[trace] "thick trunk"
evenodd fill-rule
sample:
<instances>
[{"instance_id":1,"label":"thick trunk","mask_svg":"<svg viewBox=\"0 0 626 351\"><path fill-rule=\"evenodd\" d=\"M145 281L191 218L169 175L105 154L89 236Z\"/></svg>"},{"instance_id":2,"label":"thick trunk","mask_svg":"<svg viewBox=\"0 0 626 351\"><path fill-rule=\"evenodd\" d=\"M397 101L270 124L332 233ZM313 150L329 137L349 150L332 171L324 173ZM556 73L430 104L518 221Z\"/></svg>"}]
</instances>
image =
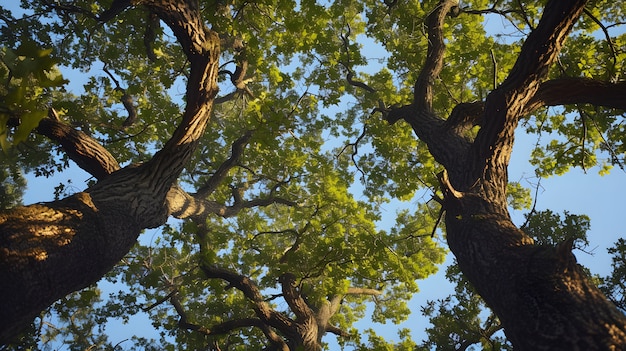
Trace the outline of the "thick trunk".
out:
<instances>
[{"instance_id":1,"label":"thick trunk","mask_svg":"<svg viewBox=\"0 0 626 351\"><path fill-rule=\"evenodd\" d=\"M461 269L501 320L508 338L518 350L599 350L622 349L626 346L626 318L599 290L585 275L571 252L571 242L565 242L555 247L534 245L533 240L511 223L506 201L507 169L512 148L517 121L528 111L532 102L542 96L554 95L561 86L544 84L545 91L539 91L541 83L583 8L584 1L561 2L554 1L547 4L539 24L524 44L518 59L506 80L488 96L485 104L483 122L470 150L472 161L470 165L456 164L448 166L458 176L448 181L442 178L445 196L447 239ZM567 103L577 96L575 89L570 88L571 95L562 102ZM614 99L609 97L598 102L611 106Z\"/></svg>"},{"instance_id":2,"label":"thick trunk","mask_svg":"<svg viewBox=\"0 0 626 351\"><path fill-rule=\"evenodd\" d=\"M60 201L17 208L0 214L0 342L4 342L46 307L57 299L97 281L131 249L142 229L163 225L170 213L168 206L167 195L195 148L206 127L217 91L217 76L220 52L218 35L206 28L201 18L197 0L147 0L141 2L168 24L178 39L191 64L186 97L187 105L181 123L165 146L148 162L138 167L129 167L119 170L116 162L110 154L92 150L101 147L84 135L66 128L53 115L40 126L39 132L59 141L80 166L98 178L98 183L81 193ZM103 13L102 20L109 19L130 6L131 1L114 1L110 10Z\"/></svg>"},{"instance_id":3,"label":"thick trunk","mask_svg":"<svg viewBox=\"0 0 626 351\"><path fill-rule=\"evenodd\" d=\"M556 247L534 245L532 239L514 226L508 215L502 211L493 211L494 203L486 197L476 194L463 194L457 198L449 191L446 200L447 210L446 219L447 239L461 269L483 298L499 317L509 340L518 350L600 350L623 349L626 344L626 318L589 280L578 265L571 251L571 243L565 242Z\"/></svg>"},{"instance_id":4,"label":"thick trunk","mask_svg":"<svg viewBox=\"0 0 626 351\"><path fill-rule=\"evenodd\" d=\"M321 350L321 338L325 332L318 323L315 313L307 303L300 293L299 289L296 284L296 280L294 275L290 273L285 273L279 278L281 285L284 298L295 316L294 327L295 332L289 345L291 350L317 351Z\"/></svg>"},{"instance_id":5,"label":"thick trunk","mask_svg":"<svg viewBox=\"0 0 626 351\"><path fill-rule=\"evenodd\" d=\"M0 214L0 343L5 342L29 322L42 310L67 293L83 288L97 281L130 250L141 230L141 226L122 208L117 207L109 208L96 206L89 195L85 193L80 193L69 198L52 203L31 205Z\"/></svg>"},{"instance_id":6,"label":"thick trunk","mask_svg":"<svg viewBox=\"0 0 626 351\"><path fill-rule=\"evenodd\" d=\"M391 123L403 118L411 125L419 138L426 142L434 158L446 168L440 179L444 195L443 207L446 211L446 229L448 243L462 271L501 320L507 336L517 350L626 350L626 318L589 280L578 265L571 251L571 243L565 242L556 247L539 246L511 222L506 202L507 169L518 120L538 107L555 104L588 103L613 107L624 107L623 84L601 83L583 79L562 79L542 83L570 31L585 5L584 1L548 1L539 24L524 43L518 59L506 80L490 94L484 103L460 104L446 121L432 113L431 100L432 83L438 75L443 57L442 29L445 18L438 11L448 11L454 0L442 0L429 19L429 53L421 75L415 85L415 96L412 104L390 112L386 117ZM481 127L475 139L465 138L462 132L475 125Z\"/></svg>"}]
</instances>

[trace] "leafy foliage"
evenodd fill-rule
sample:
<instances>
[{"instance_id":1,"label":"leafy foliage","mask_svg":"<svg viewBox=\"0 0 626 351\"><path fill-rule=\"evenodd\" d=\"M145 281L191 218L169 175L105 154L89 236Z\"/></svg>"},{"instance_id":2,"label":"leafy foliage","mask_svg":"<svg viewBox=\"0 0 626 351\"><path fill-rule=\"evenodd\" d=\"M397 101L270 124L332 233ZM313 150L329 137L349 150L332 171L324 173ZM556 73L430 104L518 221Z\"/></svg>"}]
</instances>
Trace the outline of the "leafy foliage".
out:
<instances>
[{"instance_id":1,"label":"leafy foliage","mask_svg":"<svg viewBox=\"0 0 626 351\"><path fill-rule=\"evenodd\" d=\"M626 266L626 241L620 238L614 245L614 247L608 249L609 253L613 255L612 262L612 272L609 276L604 277L600 286L603 291L622 311L626 310L626 288L624 285L624 277Z\"/></svg>"},{"instance_id":2,"label":"leafy foliage","mask_svg":"<svg viewBox=\"0 0 626 351\"><path fill-rule=\"evenodd\" d=\"M0 78L4 83L0 88L0 146L6 152L9 147L10 143L14 145L26 140L29 134L47 114L46 100L50 95L50 89L63 86L67 81L63 79L56 66L56 62L51 56L52 49L40 49L35 42L27 38L14 50L5 47L0 53Z\"/></svg>"},{"instance_id":3,"label":"leafy foliage","mask_svg":"<svg viewBox=\"0 0 626 351\"><path fill-rule=\"evenodd\" d=\"M296 321L295 313L282 292L281 277L294 274L298 290L316 313L340 296L342 304L328 322L339 330L340 345L357 349L448 349L478 343L486 350L511 349L498 331L498 322L454 266L446 274L457 286L455 295L428 303L422 311L433 323L425 343L417 347L405 330L400 331L402 342L394 346L372 331L358 332L353 323L365 317L366 303L373 305L372 321L400 323L411 312L406 303L419 290L417 281L435 273L445 254L436 234L439 206L430 202L416 204L424 192L436 192L438 166L423 142L401 123L390 126L373 110L408 103L428 46L423 20L437 5L437 1L356 1L231 0L201 3L203 16L223 40L220 91L209 127L178 184L208 202L210 208L202 214L174 220L157 231L145 233L131 253L105 278L114 285L112 296L102 296L98 285L60 300L39 322L53 320L59 327L30 330L41 335L41 344L64 341L77 350L96 346L116 348L115 341L108 340L104 326L108 318L127 320L134 314L147 313L160 340L135 339L133 348L196 349L226 345L232 349L268 347L265 331L252 325L227 329L227 322L256 319L258 306L230 280L207 276L207 266L250 279L269 308ZM2 208L19 203L24 171L45 177L65 168L69 160L55 154L50 141L30 134L52 105L65 123L94 137L123 165L144 162L167 141L182 112L184 88L190 67L171 32L143 7L128 10L103 23L99 18L111 1L22 1L29 14L18 18L3 8L1 79L0 140L3 149L21 156L1 177ZM433 109L447 115L457 103L481 100L507 76L524 38L536 24L543 5L539 2L465 1L444 27L447 42L444 67L435 85ZM623 165L624 143L622 116L614 110L583 106L539 110L522 122L527 133L538 135L531 161L540 176L561 175L575 165L586 169L600 165L600 173ZM576 34L569 40L550 76L599 77L614 81L624 74L624 34L599 36L597 19L624 23L624 5L601 0L579 23ZM588 217L545 211L530 213L525 230L543 245L573 238L581 248L587 244ZM508 187L509 205L516 210L530 208L530 191L513 182ZM615 248L617 276L605 284L620 299L620 251ZM515 34L495 33L488 23L495 17L515 28ZM58 88L66 83L56 65L73 81L71 93ZM22 122L12 130L6 123L18 118ZM352 293L352 288L371 289L369 293ZM7 150L21 141L24 147Z\"/></svg>"}]
</instances>

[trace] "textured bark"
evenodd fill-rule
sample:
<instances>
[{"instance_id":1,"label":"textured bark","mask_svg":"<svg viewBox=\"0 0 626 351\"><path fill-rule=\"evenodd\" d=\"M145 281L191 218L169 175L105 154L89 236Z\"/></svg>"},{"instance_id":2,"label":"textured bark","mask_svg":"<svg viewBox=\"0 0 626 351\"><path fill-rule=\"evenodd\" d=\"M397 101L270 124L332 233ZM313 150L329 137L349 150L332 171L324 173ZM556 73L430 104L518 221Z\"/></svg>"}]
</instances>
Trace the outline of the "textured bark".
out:
<instances>
[{"instance_id":1,"label":"textured bark","mask_svg":"<svg viewBox=\"0 0 626 351\"><path fill-rule=\"evenodd\" d=\"M102 179L120 168L116 159L103 147L95 140L83 132L75 129L59 120L54 110L50 108L49 117L42 120L39 124L36 130L39 134L43 135L57 142L62 146L64 151L79 167L98 179Z\"/></svg>"},{"instance_id":2,"label":"textured bark","mask_svg":"<svg viewBox=\"0 0 626 351\"><path fill-rule=\"evenodd\" d=\"M219 62L219 39L217 34L207 29L200 18L197 1L166 0L140 2L168 24L180 42L191 64L191 71L187 86L186 109L180 124L169 141L151 160L140 166L120 169L112 156L100 150L93 140L78 132L70 130L52 116L40 125L39 132L61 142L72 158L86 160L79 165L99 178L98 183L83 192L60 201L17 208L0 213L0 333L0 343L7 341L42 310L57 299L97 281L131 249L142 229L159 226L164 223L170 212L166 198L205 129L217 90L217 74ZM111 7L99 19L109 19L130 6L130 1L114 1Z\"/></svg>"},{"instance_id":3,"label":"textured bark","mask_svg":"<svg viewBox=\"0 0 626 351\"><path fill-rule=\"evenodd\" d=\"M5 341L29 322L41 311L58 299L73 291L80 289L97 281L130 250L142 228L131 214L120 207L96 206L87 193L80 193L69 198L57 202L16 208L0 215L0 316L0 343Z\"/></svg>"},{"instance_id":4,"label":"textured bark","mask_svg":"<svg viewBox=\"0 0 626 351\"><path fill-rule=\"evenodd\" d=\"M555 1L546 3L542 19L523 46L518 59L507 79L482 102L457 106L446 121L431 112L430 96L415 96L413 104L390 112L387 118L390 122L403 118L412 126L417 136L426 142L432 154L447 170L439 176L443 192L448 244L464 274L500 319L509 340L518 350L617 350L626 348L626 318L585 276L571 252L571 242L565 242L555 247L535 245L532 239L513 224L508 213L506 200L507 170L517 123L521 117L542 106L559 104L584 103L623 108L624 83L606 83L583 79L565 79L543 82L564 41L583 9L585 1ZM429 87L439 73L438 61L443 59L441 31L430 28L428 61L415 87L415 95L431 94ZM443 0L430 16L429 25L441 28L446 17L437 12L450 10L454 2ZM475 139L466 138L462 133L475 124L481 127Z\"/></svg>"}]
</instances>

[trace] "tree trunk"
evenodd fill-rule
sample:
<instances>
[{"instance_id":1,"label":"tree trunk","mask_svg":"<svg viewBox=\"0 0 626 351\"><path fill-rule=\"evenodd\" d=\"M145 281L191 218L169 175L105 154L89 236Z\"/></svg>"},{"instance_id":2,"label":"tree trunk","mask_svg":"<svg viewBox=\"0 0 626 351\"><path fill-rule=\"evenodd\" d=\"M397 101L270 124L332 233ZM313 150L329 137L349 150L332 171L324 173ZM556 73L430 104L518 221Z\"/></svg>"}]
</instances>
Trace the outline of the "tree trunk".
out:
<instances>
[{"instance_id":1,"label":"tree trunk","mask_svg":"<svg viewBox=\"0 0 626 351\"><path fill-rule=\"evenodd\" d=\"M70 292L83 288L97 281L130 250L142 228L128 211L121 207L101 206L94 204L88 193L81 193L57 202L20 207L0 215L0 302L0 343L5 342L27 324L42 310L51 305L54 301Z\"/></svg>"},{"instance_id":2,"label":"tree trunk","mask_svg":"<svg viewBox=\"0 0 626 351\"><path fill-rule=\"evenodd\" d=\"M556 247L534 245L532 239L515 227L507 213L493 210L494 202L483 194L471 194L465 193L458 197L448 190L446 200L446 226L448 243L462 271L478 292L499 317L509 340L518 350L601 350L622 349L626 344L626 318L588 279L571 252L571 242L564 242ZM444 181L445 187L449 190L450 185Z\"/></svg>"},{"instance_id":3,"label":"tree trunk","mask_svg":"<svg viewBox=\"0 0 626 351\"><path fill-rule=\"evenodd\" d=\"M444 196L442 204L446 212L446 226L447 240L461 270L500 319L509 340L518 350L611 350L626 349L626 318L589 280L578 265L571 251L572 242L565 242L555 247L535 245L532 239L514 225L507 210L506 189L508 180L507 169L518 120L538 107L552 104L582 102L615 107L625 104L619 93L601 94L588 94L594 85L606 92L616 88L623 92L623 84L591 84L589 80L577 79L542 82L584 6L586 1L548 1L539 24L528 37L512 70L502 85L492 92L484 103L459 104L446 121L432 112L432 85L439 73L443 56L443 23L447 12L457 4L451 0L442 0L429 17L429 43L427 60L414 89L415 96L412 104L389 112L385 117L391 123L403 118L410 124L419 138L426 142L431 153L447 170L439 177ZM481 126L477 136L471 140L463 133L475 125Z\"/></svg>"},{"instance_id":4,"label":"tree trunk","mask_svg":"<svg viewBox=\"0 0 626 351\"><path fill-rule=\"evenodd\" d=\"M181 44L191 66L190 77L187 82L186 107L181 123L165 146L149 162L137 167L129 167L113 172L118 164L109 154L94 152L88 147L73 147L85 140L81 134L62 129L51 116L39 130L55 139L62 139L71 145L62 145L74 152L67 153L72 157L90 159L77 163L100 179L98 183L83 192L59 201L16 208L0 213L0 343L6 342L46 307L65 295L94 283L110 270L130 249L143 229L163 225L170 213L166 197L193 152L206 127L217 91L217 78L220 52L218 35L206 28L200 16L198 2L193 0L147 0L138 2L147 7L169 26ZM115 0L99 19L107 20L129 7L131 2Z\"/></svg>"}]
</instances>

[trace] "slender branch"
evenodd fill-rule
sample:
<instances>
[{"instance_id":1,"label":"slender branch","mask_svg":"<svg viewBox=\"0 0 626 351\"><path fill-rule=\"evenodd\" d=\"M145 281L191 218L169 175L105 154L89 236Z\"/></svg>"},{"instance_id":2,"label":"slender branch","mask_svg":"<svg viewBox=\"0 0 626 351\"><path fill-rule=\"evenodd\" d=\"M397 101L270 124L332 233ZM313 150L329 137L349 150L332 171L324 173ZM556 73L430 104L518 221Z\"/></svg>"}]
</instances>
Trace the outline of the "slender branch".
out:
<instances>
[{"instance_id":1,"label":"slender branch","mask_svg":"<svg viewBox=\"0 0 626 351\"><path fill-rule=\"evenodd\" d=\"M613 61L613 65L612 69L613 73L610 77L611 81L617 78L615 70L615 66L617 65L618 55L613 42L606 26L598 19L588 10L584 8L584 13L594 22L599 25L602 30L609 47Z\"/></svg>"},{"instance_id":2,"label":"slender branch","mask_svg":"<svg viewBox=\"0 0 626 351\"><path fill-rule=\"evenodd\" d=\"M176 288L169 293L165 296L159 299L153 303L148 306L144 307L141 309L143 312L147 312L172 298L177 293Z\"/></svg>"},{"instance_id":3,"label":"slender branch","mask_svg":"<svg viewBox=\"0 0 626 351\"><path fill-rule=\"evenodd\" d=\"M196 195L201 198L205 198L214 192L215 190L228 174L229 171L236 165L243 154L248 142L253 135L252 131L248 130L232 144L231 151L231 156L219 166L217 170L202 187L197 190Z\"/></svg>"},{"instance_id":4,"label":"slender branch","mask_svg":"<svg viewBox=\"0 0 626 351\"><path fill-rule=\"evenodd\" d=\"M367 130L367 125L365 122L363 125L363 129L361 133L354 142L351 142L345 145L339 152L336 157L337 159L348 147L352 147L351 159L354 165L361 175L362 180L365 181L365 173L358 164L356 157L358 154L358 146L362 139L366 136Z\"/></svg>"},{"instance_id":5,"label":"slender branch","mask_svg":"<svg viewBox=\"0 0 626 351\"><path fill-rule=\"evenodd\" d=\"M341 37L346 55L346 62L340 61L343 67L346 69L347 73L346 79L350 85L363 89L370 93L376 93L376 90L371 87L365 83L358 81L354 80L354 73L351 67L351 63L349 45L349 37L351 33L351 28L347 23L347 33L345 34L342 33L340 36Z\"/></svg>"},{"instance_id":6,"label":"slender branch","mask_svg":"<svg viewBox=\"0 0 626 351\"><path fill-rule=\"evenodd\" d=\"M490 7L492 8L484 9L467 9L465 8L461 10L462 13L469 14L475 14L479 15L488 14L496 14L504 16L511 13L517 13L521 15L522 11L514 9L503 9L501 10L494 7Z\"/></svg>"},{"instance_id":7,"label":"slender branch","mask_svg":"<svg viewBox=\"0 0 626 351\"><path fill-rule=\"evenodd\" d=\"M67 4L62 4L56 1L44 0L43 2L48 9L54 10L59 12L70 13L78 13L93 19L100 20L100 17L96 15L89 10L78 6ZM130 1L128 1L128 6L130 6Z\"/></svg>"},{"instance_id":8,"label":"slender branch","mask_svg":"<svg viewBox=\"0 0 626 351\"><path fill-rule=\"evenodd\" d=\"M119 82L107 68L108 63L105 63L103 69L104 72L112 79L116 86L115 90L122 93L121 100L124 107L127 111L128 115L127 119L123 122L122 126L125 128L131 126L136 120L137 116L137 112L132 96L127 93L125 89L120 86Z\"/></svg>"},{"instance_id":9,"label":"slender branch","mask_svg":"<svg viewBox=\"0 0 626 351\"><path fill-rule=\"evenodd\" d=\"M517 0L517 3L519 7L519 12L523 18L525 22L531 30L534 30L533 24L530 22L529 17L525 9L524 8L524 4L520 1L522 0Z\"/></svg>"}]
</instances>

